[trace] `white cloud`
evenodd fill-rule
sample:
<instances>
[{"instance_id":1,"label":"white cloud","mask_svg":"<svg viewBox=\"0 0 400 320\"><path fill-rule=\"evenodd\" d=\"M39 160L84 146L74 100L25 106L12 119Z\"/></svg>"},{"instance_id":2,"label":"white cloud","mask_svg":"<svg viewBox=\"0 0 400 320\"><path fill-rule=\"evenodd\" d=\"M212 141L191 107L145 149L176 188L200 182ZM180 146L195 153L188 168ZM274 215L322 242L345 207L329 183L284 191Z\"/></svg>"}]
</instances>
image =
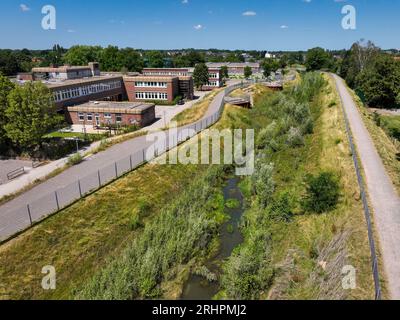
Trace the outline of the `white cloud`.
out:
<instances>
[{"instance_id":1,"label":"white cloud","mask_svg":"<svg viewBox=\"0 0 400 320\"><path fill-rule=\"evenodd\" d=\"M199 25L195 25L194 28L196 30L200 30L204 28L201 24L197 24Z\"/></svg>"},{"instance_id":2,"label":"white cloud","mask_svg":"<svg viewBox=\"0 0 400 320\"><path fill-rule=\"evenodd\" d=\"M20 4L20 7L21 11L25 12L30 11L30 8L25 4Z\"/></svg>"},{"instance_id":3,"label":"white cloud","mask_svg":"<svg viewBox=\"0 0 400 320\"><path fill-rule=\"evenodd\" d=\"M77 30L69 29L66 31L69 33L75 33L76 31Z\"/></svg>"},{"instance_id":4,"label":"white cloud","mask_svg":"<svg viewBox=\"0 0 400 320\"><path fill-rule=\"evenodd\" d=\"M244 16L255 16L258 14L254 11L246 11L241 14Z\"/></svg>"},{"instance_id":5,"label":"white cloud","mask_svg":"<svg viewBox=\"0 0 400 320\"><path fill-rule=\"evenodd\" d=\"M303 0L303 2L310 3L313 1L311 0Z\"/></svg>"},{"instance_id":6,"label":"white cloud","mask_svg":"<svg viewBox=\"0 0 400 320\"><path fill-rule=\"evenodd\" d=\"M283 29L287 29L290 27L286 25L281 25L280 28Z\"/></svg>"},{"instance_id":7,"label":"white cloud","mask_svg":"<svg viewBox=\"0 0 400 320\"><path fill-rule=\"evenodd\" d=\"M189 0L182 0L182 4L188 4L189 2Z\"/></svg>"}]
</instances>

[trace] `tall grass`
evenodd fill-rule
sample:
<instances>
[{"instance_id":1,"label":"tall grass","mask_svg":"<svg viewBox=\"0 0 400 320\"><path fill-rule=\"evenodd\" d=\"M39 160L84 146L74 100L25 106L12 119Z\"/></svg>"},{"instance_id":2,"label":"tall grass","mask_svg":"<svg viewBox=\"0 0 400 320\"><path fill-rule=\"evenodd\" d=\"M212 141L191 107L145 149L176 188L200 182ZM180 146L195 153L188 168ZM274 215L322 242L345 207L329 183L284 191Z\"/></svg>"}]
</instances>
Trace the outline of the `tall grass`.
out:
<instances>
[{"instance_id":1,"label":"tall grass","mask_svg":"<svg viewBox=\"0 0 400 320\"><path fill-rule=\"evenodd\" d=\"M244 214L242 231L245 237L244 243L238 247L225 264L222 278L223 296L229 299L258 299L270 289L276 273L276 266L270 261L274 243L274 227L275 223L283 224L290 223L298 203L298 194L286 190L281 193L283 183L286 187L287 182L273 177L282 175L277 170L282 170L282 163L273 164L277 154L284 152L295 155L295 159L287 157L284 162L306 161L304 158L297 159L296 149L303 146L306 137L313 133L315 118L311 109L312 102L326 84L321 74L314 73L307 73L299 84L273 96L269 95L259 102L256 109L268 117L271 123L260 131L257 137L258 159L254 174L245 185L249 189L246 193L250 208ZM292 172L293 176L298 173Z\"/></svg>"},{"instance_id":2,"label":"tall grass","mask_svg":"<svg viewBox=\"0 0 400 320\"><path fill-rule=\"evenodd\" d=\"M160 284L163 280L173 279L175 275L172 270L175 266L188 263L194 257L207 249L208 243L218 231L216 215L223 214L224 203L221 204L217 187L226 173L226 168L218 165L210 168L205 176L193 182L189 188L172 204L164 210L150 223L145 226L142 235L129 244L122 254L113 260L87 283L76 290L76 299L115 299L119 300L157 298L162 295Z\"/></svg>"}]
</instances>

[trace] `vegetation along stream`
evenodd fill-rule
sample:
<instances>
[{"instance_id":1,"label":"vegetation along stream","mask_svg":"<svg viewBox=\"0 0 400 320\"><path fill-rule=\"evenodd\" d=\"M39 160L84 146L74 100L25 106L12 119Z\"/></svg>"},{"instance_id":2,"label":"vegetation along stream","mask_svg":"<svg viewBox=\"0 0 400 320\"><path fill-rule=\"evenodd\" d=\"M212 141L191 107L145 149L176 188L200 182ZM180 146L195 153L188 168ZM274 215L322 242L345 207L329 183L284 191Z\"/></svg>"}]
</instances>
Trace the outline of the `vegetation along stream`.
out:
<instances>
[{"instance_id":1,"label":"vegetation along stream","mask_svg":"<svg viewBox=\"0 0 400 320\"><path fill-rule=\"evenodd\" d=\"M220 246L218 252L212 258L205 262L203 267L199 268L194 272L190 276L184 287L182 298L184 300L210 300L220 291L219 275L221 272L221 265L225 259L231 256L234 249L243 242L243 237L239 229L239 225L244 211L244 199L238 185L240 180L237 176L228 180L227 184L224 188L223 192L226 205L225 211L229 216L229 220L222 225L220 230L219 239Z\"/></svg>"}]
</instances>

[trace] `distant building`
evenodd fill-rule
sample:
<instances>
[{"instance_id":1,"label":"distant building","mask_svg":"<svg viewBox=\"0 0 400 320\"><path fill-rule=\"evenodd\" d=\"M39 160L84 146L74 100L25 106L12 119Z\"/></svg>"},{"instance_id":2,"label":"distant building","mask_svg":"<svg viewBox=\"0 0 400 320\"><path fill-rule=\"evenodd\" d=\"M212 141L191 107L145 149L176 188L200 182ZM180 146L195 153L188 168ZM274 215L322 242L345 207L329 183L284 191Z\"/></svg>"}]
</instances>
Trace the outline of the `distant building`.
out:
<instances>
[{"instance_id":1,"label":"distant building","mask_svg":"<svg viewBox=\"0 0 400 320\"><path fill-rule=\"evenodd\" d=\"M265 58L268 59L274 59L276 56L268 52L265 54Z\"/></svg>"},{"instance_id":2,"label":"distant building","mask_svg":"<svg viewBox=\"0 0 400 320\"><path fill-rule=\"evenodd\" d=\"M141 127L147 126L155 121L155 105L147 103L121 102L101 102L95 101L72 107L68 107L67 112L67 119L71 123L76 125L81 124L97 127L111 125L119 125L124 126L137 125Z\"/></svg>"},{"instance_id":3,"label":"distant building","mask_svg":"<svg viewBox=\"0 0 400 320\"><path fill-rule=\"evenodd\" d=\"M260 63L255 62L255 63L250 62L236 63L225 62L219 63L209 62L211 63L207 63L207 66L211 69L219 69L225 66L228 68L228 75L231 76L244 76L244 71L246 67L250 67L253 73L253 74L257 74L261 72L261 68Z\"/></svg>"},{"instance_id":4,"label":"distant building","mask_svg":"<svg viewBox=\"0 0 400 320\"><path fill-rule=\"evenodd\" d=\"M150 76L170 76L189 77L193 77L194 68L146 68L142 70L143 75ZM223 85L221 68L215 67L209 67L209 77L210 75L209 82L204 87L205 90L210 90L224 86ZM182 83L182 85L186 85Z\"/></svg>"}]
</instances>

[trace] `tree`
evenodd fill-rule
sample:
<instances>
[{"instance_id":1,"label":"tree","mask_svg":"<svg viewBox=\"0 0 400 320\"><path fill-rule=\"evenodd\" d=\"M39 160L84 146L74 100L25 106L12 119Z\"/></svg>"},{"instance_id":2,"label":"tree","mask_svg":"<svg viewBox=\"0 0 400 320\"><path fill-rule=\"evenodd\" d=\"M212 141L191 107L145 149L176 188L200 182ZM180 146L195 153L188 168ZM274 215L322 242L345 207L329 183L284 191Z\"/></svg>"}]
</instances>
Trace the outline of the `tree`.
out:
<instances>
[{"instance_id":1,"label":"tree","mask_svg":"<svg viewBox=\"0 0 400 320\"><path fill-rule=\"evenodd\" d=\"M253 73L252 70L250 66L246 66L244 69L244 76L246 79L250 78Z\"/></svg>"},{"instance_id":2,"label":"tree","mask_svg":"<svg viewBox=\"0 0 400 320\"><path fill-rule=\"evenodd\" d=\"M8 120L6 116L6 110L8 107L8 96L10 92L14 87L14 84L6 77L0 74L0 150L2 145L3 146L7 139L6 135L5 126L7 124Z\"/></svg>"},{"instance_id":3,"label":"tree","mask_svg":"<svg viewBox=\"0 0 400 320\"><path fill-rule=\"evenodd\" d=\"M400 64L389 55L385 54L381 54L376 57L372 64L365 68L356 78L356 88L362 92L366 102L369 106L389 108L394 107L398 102L398 96L400 93Z\"/></svg>"},{"instance_id":4,"label":"tree","mask_svg":"<svg viewBox=\"0 0 400 320\"><path fill-rule=\"evenodd\" d=\"M52 93L46 86L39 82L32 83L28 82L23 86L17 86L8 94L8 106L5 113L7 118L12 120L7 123L4 127L8 138L15 144L21 148L31 150L39 145L44 134L63 122L63 117L57 114Z\"/></svg>"},{"instance_id":5,"label":"tree","mask_svg":"<svg viewBox=\"0 0 400 320\"><path fill-rule=\"evenodd\" d=\"M99 61L102 69L105 71L120 71L124 67L121 54L120 53L119 48L116 46L108 46L108 47L102 50Z\"/></svg>"},{"instance_id":6,"label":"tree","mask_svg":"<svg viewBox=\"0 0 400 320\"><path fill-rule=\"evenodd\" d=\"M209 78L209 74L207 65L204 63L199 63L201 64L197 64L194 71L193 76L194 83L196 87L197 88L201 90L204 85L208 84Z\"/></svg>"},{"instance_id":7,"label":"tree","mask_svg":"<svg viewBox=\"0 0 400 320\"><path fill-rule=\"evenodd\" d=\"M146 53L147 65L150 68L163 68L164 66L164 58L163 54L159 51L154 50Z\"/></svg>"},{"instance_id":8,"label":"tree","mask_svg":"<svg viewBox=\"0 0 400 320\"><path fill-rule=\"evenodd\" d=\"M11 76L17 74L19 70L19 65L14 53L10 50L0 50L0 73L1 73L6 76Z\"/></svg>"},{"instance_id":9,"label":"tree","mask_svg":"<svg viewBox=\"0 0 400 320\"><path fill-rule=\"evenodd\" d=\"M90 62L92 62L99 61L100 55L103 49L99 46L81 46L77 45L79 46L74 46L70 48L64 56L63 59L64 63L72 65L82 66L86 65Z\"/></svg>"},{"instance_id":10,"label":"tree","mask_svg":"<svg viewBox=\"0 0 400 320\"><path fill-rule=\"evenodd\" d=\"M328 52L323 49L323 48L318 47L316 48L311 49L307 52L305 65L306 65L308 71L324 70L332 68L334 63L332 55Z\"/></svg>"},{"instance_id":11,"label":"tree","mask_svg":"<svg viewBox=\"0 0 400 320\"><path fill-rule=\"evenodd\" d=\"M229 77L229 71L227 66L222 66L221 69L222 79L228 79Z\"/></svg>"},{"instance_id":12,"label":"tree","mask_svg":"<svg viewBox=\"0 0 400 320\"><path fill-rule=\"evenodd\" d=\"M264 71L264 75L265 77L269 77L272 72L274 72L279 69L279 64L275 59L267 58L269 59L265 59L262 63L262 67Z\"/></svg>"},{"instance_id":13,"label":"tree","mask_svg":"<svg viewBox=\"0 0 400 320\"><path fill-rule=\"evenodd\" d=\"M141 72L144 66L144 62L140 54L135 50L131 48L120 49L120 57L122 66L131 72Z\"/></svg>"}]
</instances>

